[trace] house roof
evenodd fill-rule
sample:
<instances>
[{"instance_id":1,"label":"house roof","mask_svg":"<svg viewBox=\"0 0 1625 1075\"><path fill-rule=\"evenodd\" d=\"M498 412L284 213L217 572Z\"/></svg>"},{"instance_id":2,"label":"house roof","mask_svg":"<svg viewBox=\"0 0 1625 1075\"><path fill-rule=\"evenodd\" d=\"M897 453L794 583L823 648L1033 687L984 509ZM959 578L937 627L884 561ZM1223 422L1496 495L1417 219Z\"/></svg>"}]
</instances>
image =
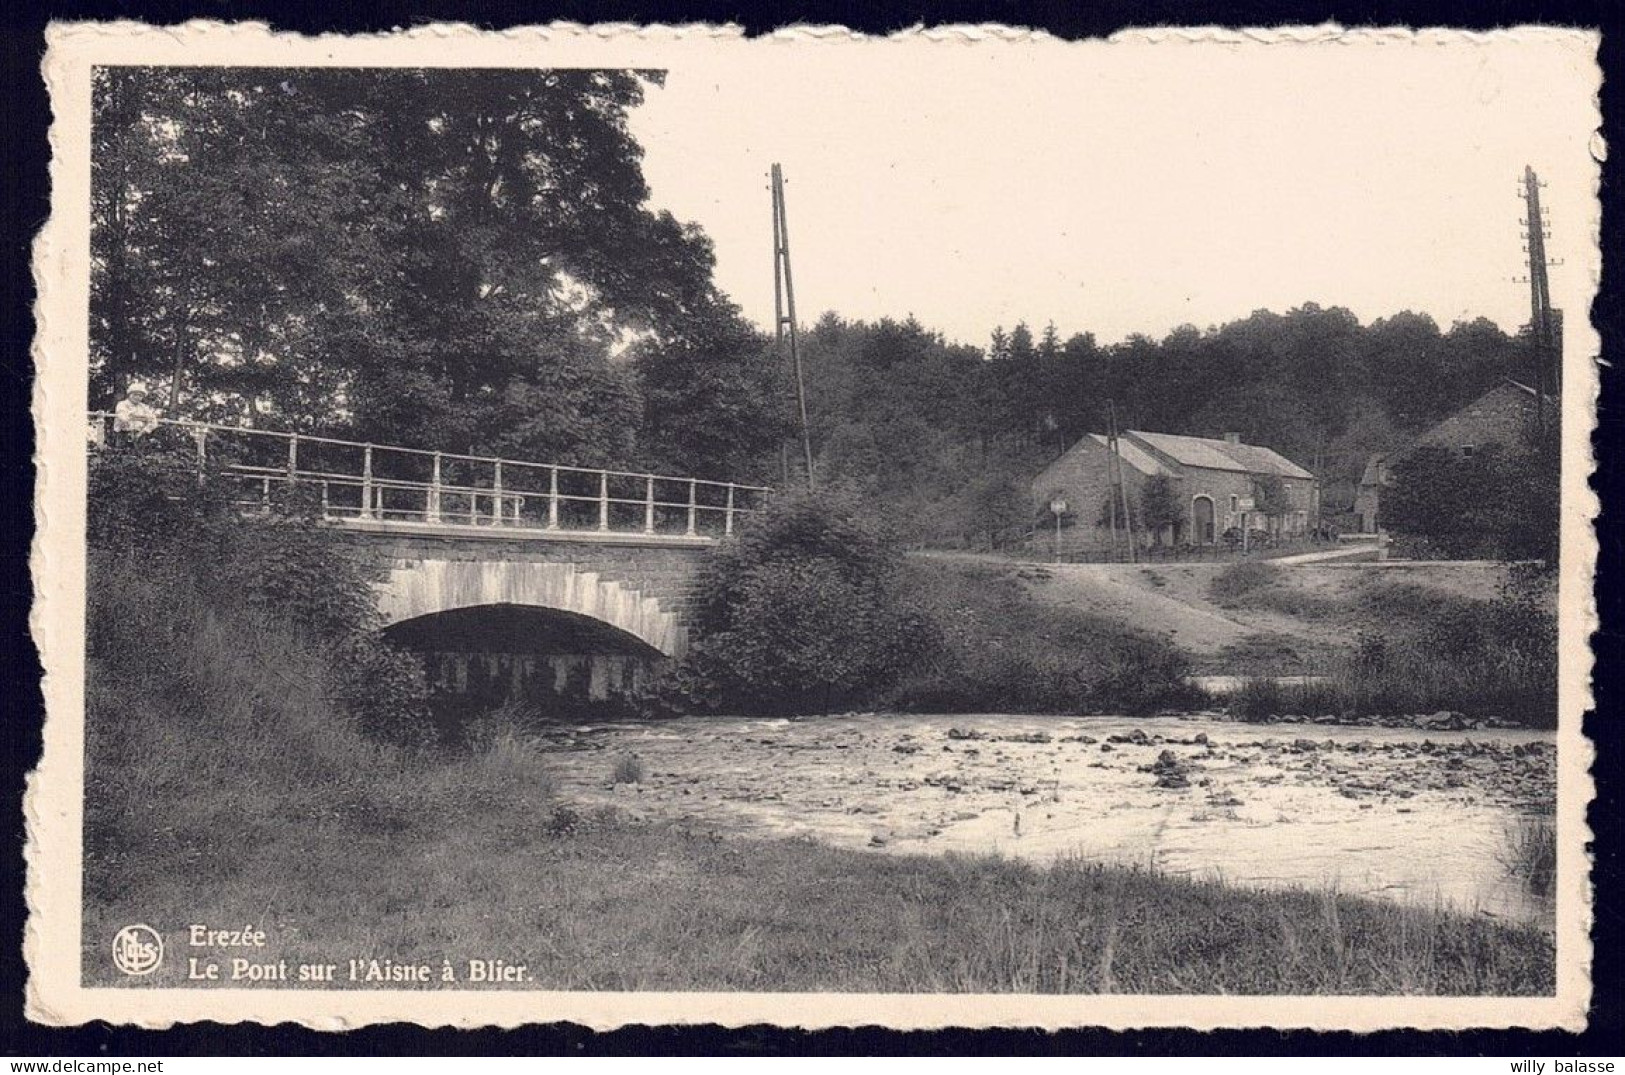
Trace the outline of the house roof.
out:
<instances>
[{"instance_id":1,"label":"house roof","mask_svg":"<svg viewBox=\"0 0 1625 1075\"><path fill-rule=\"evenodd\" d=\"M1128 435L1167 455L1182 465L1209 469L1307 479L1312 479L1313 475L1272 450L1261 446L1233 443L1220 439L1138 431L1129 431Z\"/></svg>"},{"instance_id":2,"label":"house roof","mask_svg":"<svg viewBox=\"0 0 1625 1075\"><path fill-rule=\"evenodd\" d=\"M1125 464L1146 475L1166 475L1173 476L1173 472L1151 453L1131 440L1120 437L1118 440L1120 456ZM1103 448L1108 447L1108 438L1102 434L1089 434L1088 438Z\"/></svg>"}]
</instances>

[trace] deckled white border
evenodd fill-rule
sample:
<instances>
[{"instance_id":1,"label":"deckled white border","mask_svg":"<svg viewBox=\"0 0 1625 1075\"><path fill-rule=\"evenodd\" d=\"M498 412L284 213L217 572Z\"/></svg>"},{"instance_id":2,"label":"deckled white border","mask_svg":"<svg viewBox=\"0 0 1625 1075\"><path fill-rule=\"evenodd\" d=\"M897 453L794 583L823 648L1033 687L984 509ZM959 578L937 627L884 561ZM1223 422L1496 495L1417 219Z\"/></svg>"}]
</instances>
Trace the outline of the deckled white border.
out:
<instances>
[{"instance_id":1,"label":"deckled white border","mask_svg":"<svg viewBox=\"0 0 1625 1075\"><path fill-rule=\"evenodd\" d=\"M1304 1027L1321 1029L1583 1027L1590 994L1592 908L1584 813L1593 794L1591 745L1579 728L1590 694L1596 499L1586 483L1593 466L1589 435L1601 385L1592 361L1600 346L1589 318L1572 317L1566 328L1563 465L1559 767L1558 994L1555 998L1408 998L667 993L439 992L81 989L80 970L85 476L83 422L88 346L89 71L96 64L670 67L700 63L715 48L1100 47L1100 41L1072 45L1042 33L996 26L918 28L881 39L830 26L781 29L743 46L739 27L556 24L489 32L447 24L353 37L274 34L263 24L194 23L158 29L133 22L52 25L44 68L55 116L51 137L52 216L34 244L38 332L34 348L38 483L32 565L36 598L30 623L45 666L45 751L27 793L29 1019L71 1025L96 1019L156 1028L198 1020L284 1022L335 1030L388 1020L470 1028L568 1020L602 1031L631 1023L896 1027ZM1266 30L1168 29L1122 31L1109 41L1195 47L1294 44L1416 46L1511 39L1570 42L1594 65L1598 36L1592 32L1538 27L1486 32L1320 27ZM1594 203L1589 221L1592 289L1600 273L1600 206ZM1591 114L1560 119L1601 129L1595 105Z\"/></svg>"}]
</instances>

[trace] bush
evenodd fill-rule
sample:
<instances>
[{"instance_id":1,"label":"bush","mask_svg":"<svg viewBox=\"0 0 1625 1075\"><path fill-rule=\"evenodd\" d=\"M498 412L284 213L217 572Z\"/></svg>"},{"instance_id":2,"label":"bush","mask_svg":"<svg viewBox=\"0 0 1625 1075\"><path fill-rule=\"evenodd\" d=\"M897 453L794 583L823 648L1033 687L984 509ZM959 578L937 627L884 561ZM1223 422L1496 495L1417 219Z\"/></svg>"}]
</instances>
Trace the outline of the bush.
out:
<instances>
[{"instance_id":1,"label":"bush","mask_svg":"<svg viewBox=\"0 0 1625 1075\"><path fill-rule=\"evenodd\" d=\"M918 659L881 700L886 706L913 711L964 712L1145 713L1200 704L1201 697L1183 681L1189 669L1186 655L1165 639L1131 630L1114 621L1080 609L1044 605L1029 599L1011 574L992 568L921 561L909 564L904 575L930 629Z\"/></svg>"},{"instance_id":2,"label":"bush","mask_svg":"<svg viewBox=\"0 0 1625 1075\"><path fill-rule=\"evenodd\" d=\"M1189 669L1186 655L1164 638L1135 631L1085 610L1043 605L1030 599L1007 570L904 558L891 546L884 531L864 518L840 495L789 497L714 559L705 578L696 640L687 661L664 677L649 711L826 712L835 704L936 712L1003 711L1074 713L1108 712L1141 713L1200 705L1204 697L1183 681Z\"/></svg>"},{"instance_id":3,"label":"bush","mask_svg":"<svg viewBox=\"0 0 1625 1075\"><path fill-rule=\"evenodd\" d=\"M388 748L365 740L355 719L334 705L335 677L325 658L257 607L216 607L190 578L164 570L129 571L127 561L94 556L90 589L86 730L86 883L93 891L114 892L135 873L187 877L187 867L205 860L226 873L260 840L283 826L319 826L349 813L351 804L365 800L367 782L403 764Z\"/></svg>"},{"instance_id":4,"label":"bush","mask_svg":"<svg viewBox=\"0 0 1625 1075\"><path fill-rule=\"evenodd\" d=\"M1252 561L1241 561L1225 568L1215 574L1209 585L1209 597L1221 606L1234 603L1277 583L1279 568L1264 562Z\"/></svg>"},{"instance_id":5,"label":"bush","mask_svg":"<svg viewBox=\"0 0 1625 1075\"><path fill-rule=\"evenodd\" d=\"M1533 601L1505 597L1492 601L1445 600L1409 629L1391 634L1361 632L1350 655L1330 668L1325 679L1285 686L1269 680L1248 680L1230 697L1229 711L1240 719L1261 720L1284 714L1363 716L1415 715L1445 710L1461 712L1470 717L1502 719L1533 727L1555 727L1557 712L1557 628L1555 614Z\"/></svg>"},{"instance_id":6,"label":"bush","mask_svg":"<svg viewBox=\"0 0 1625 1075\"><path fill-rule=\"evenodd\" d=\"M147 629L162 638L191 630L189 618L212 610L249 608L325 656L329 700L357 718L370 733L404 742L419 743L426 732L427 689L417 659L381 640L369 573L317 521L298 492L284 497L271 517L245 517L229 502L225 483L214 473L199 481L189 451L161 444L99 453L91 458L87 527L90 550L90 640L94 648L99 624L95 590L141 576L159 583L157 605L144 614ZM138 638L136 653L102 650L103 667L118 676L142 657Z\"/></svg>"},{"instance_id":7,"label":"bush","mask_svg":"<svg viewBox=\"0 0 1625 1075\"><path fill-rule=\"evenodd\" d=\"M1235 718L1250 722L1263 722L1282 716L1286 712L1284 692L1279 682L1270 677L1246 677L1231 694L1228 701L1228 710Z\"/></svg>"},{"instance_id":8,"label":"bush","mask_svg":"<svg viewBox=\"0 0 1625 1075\"><path fill-rule=\"evenodd\" d=\"M785 495L712 557L701 580L696 640L682 672L674 679L689 702L711 708L777 712L821 712L870 697L894 677L921 645L924 625L898 581L902 558L885 529L861 513L854 499L839 492Z\"/></svg>"},{"instance_id":9,"label":"bush","mask_svg":"<svg viewBox=\"0 0 1625 1075\"><path fill-rule=\"evenodd\" d=\"M106 894L148 876L187 876L187 867L207 861L215 876L226 874L263 839L285 830L318 834L334 824L388 828L425 809L425 796L455 797L457 784L422 784L414 756L397 745L422 742L422 674L413 660L378 641L367 577L294 507L270 520L242 518L211 479L200 482L186 453L160 443L93 456L88 509L86 719L86 890Z\"/></svg>"},{"instance_id":10,"label":"bush","mask_svg":"<svg viewBox=\"0 0 1625 1075\"><path fill-rule=\"evenodd\" d=\"M1421 540L1451 558L1486 557L1555 563L1557 557L1560 486L1559 454L1554 423L1544 443L1532 436L1518 445L1484 445L1470 457L1437 445L1421 446L1394 465L1393 485L1383 497L1383 524L1403 535Z\"/></svg>"},{"instance_id":11,"label":"bush","mask_svg":"<svg viewBox=\"0 0 1625 1075\"><path fill-rule=\"evenodd\" d=\"M86 897L93 905L174 885L176 877L215 884L246 868L266 847L282 847L301 862L332 843L352 844L358 836L439 825L550 802L553 784L541 757L513 723L494 716L467 755L447 762L434 753L404 748L367 731L376 711L347 702L359 681L356 670L261 603L223 601L202 578L160 558L147 563L103 549L92 550L88 596L84 848ZM389 738L411 741L414 720L409 711Z\"/></svg>"},{"instance_id":12,"label":"bush","mask_svg":"<svg viewBox=\"0 0 1625 1075\"><path fill-rule=\"evenodd\" d=\"M613 784L634 784L641 783L644 777L644 769L641 759L634 755L625 755L617 759L612 776Z\"/></svg>"},{"instance_id":13,"label":"bush","mask_svg":"<svg viewBox=\"0 0 1625 1075\"><path fill-rule=\"evenodd\" d=\"M1241 561L1218 572L1209 583L1209 597L1224 608L1270 611L1293 617L1312 618L1332 615L1342 610L1340 603L1326 597L1307 592L1287 582L1289 573L1275 565L1262 561Z\"/></svg>"}]
</instances>

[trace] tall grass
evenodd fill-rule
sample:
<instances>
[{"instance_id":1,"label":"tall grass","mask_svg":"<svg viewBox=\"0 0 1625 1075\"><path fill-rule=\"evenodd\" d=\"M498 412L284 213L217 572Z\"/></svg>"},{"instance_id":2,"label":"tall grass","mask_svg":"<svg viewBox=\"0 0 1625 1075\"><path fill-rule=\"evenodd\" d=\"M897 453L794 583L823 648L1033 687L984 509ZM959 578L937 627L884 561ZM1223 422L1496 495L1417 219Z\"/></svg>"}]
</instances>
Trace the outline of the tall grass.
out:
<instances>
[{"instance_id":1,"label":"tall grass","mask_svg":"<svg viewBox=\"0 0 1625 1075\"><path fill-rule=\"evenodd\" d=\"M807 840L743 840L671 825L565 815L570 823L510 824L513 809L468 818L453 830L425 820L400 833L366 835L314 850L288 833L270 841L244 875L188 893L188 913L229 921L278 894L273 920L298 927L273 930L274 957L302 961L353 948L361 936L374 953L413 962L495 953L528 966L533 989L929 992L1549 995L1554 979L1552 940L1542 930L1319 891L1266 891L1072 860L1046 866L989 856L898 856L838 849ZM156 904L150 889L102 915L109 928L138 906L151 915ZM153 984L172 984L182 970L165 967ZM86 962L103 980L112 974L103 958Z\"/></svg>"},{"instance_id":2,"label":"tall grass","mask_svg":"<svg viewBox=\"0 0 1625 1075\"><path fill-rule=\"evenodd\" d=\"M1554 820L1548 815L1522 817L1506 830L1502 861L1509 874L1520 882L1529 893L1540 898L1552 897L1556 871L1556 831Z\"/></svg>"},{"instance_id":3,"label":"tall grass","mask_svg":"<svg viewBox=\"0 0 1625 1075\"><path fill-rule=\"evenodd\" d=\"M1352 658L1338 662L1321 678L1283 682L1268 677L1249 677L1229 696L1228 711L1243 720L1262 721L1289 715L1352 717L1430 714L1443 711L1458 712L1469 718L1496 718L1531 727L1555 727L1555 685L1522 661L1466 655L1461 658L1430 651L1411 651L1379 667L1364 666Z\"/></svg>"},{"instance_id":4,"label":"tall grass","mask_svg":"<svg viewBox=\"0 0 1625 1075\"><path fill-rule=\"evenodd\" d=\"M1269 611L1300 618L1322 618L1337 614L1342 606L1336 600L1296 588L1288 582L1288 569L1267 562L1243 561L1222 569L1210 580L1208 590L1210 599L1224 608Z\"/></svg>"},{"instance_id":5,"label":"tall grass","mask_svg":"<svg viewBox=\"0 0 1625 1075\"><path fill-rule=\"evenodd\" d=\"M436 755L369 737L340 701L345 689L326 652L265 610L251 605L219 606L178 572L139 569L133 560L96 555L92 562L90 649L87 671L85 868L87 897L101 900L158 876L219 878L233 875L273 843L302 842L310 848L359 833L403 831L430 817L450 820L502 804L545 808L552 786L538 753L514 738L494 737L453 767Z\"/></svg>"},{"instance_id":6,"label":"tall grass","mask_svg":"<svg viewBox=\"0 0 1625 1075\"><path fill-rule=\"evenodd\" d=\"M1340 716L1395 715L1457 711L1470 717L1507 719L1530 727L1553 727L1556 721L1556 617L1535 600L1509 595L1490 602L1432 594L1413 586L1390 584L1368 588L1354 598L1349 609L1378 629L1357 632L1348 653L1322 670L1324 675L1310 682L1283 684L1263 679L1246 680L1230 699L1231 713L1248 720L1262 720L1287 714Z\"/></svg>"}]
</instances>

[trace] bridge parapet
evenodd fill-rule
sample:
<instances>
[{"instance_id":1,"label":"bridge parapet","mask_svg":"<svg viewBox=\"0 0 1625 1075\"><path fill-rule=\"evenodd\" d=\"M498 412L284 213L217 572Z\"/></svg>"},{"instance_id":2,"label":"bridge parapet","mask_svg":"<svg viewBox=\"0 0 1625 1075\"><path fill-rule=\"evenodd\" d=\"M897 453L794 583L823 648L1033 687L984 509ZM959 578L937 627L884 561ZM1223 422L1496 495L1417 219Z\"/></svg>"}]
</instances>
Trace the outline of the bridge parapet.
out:
<instances>
[{"instance_id":1,"label":"bridge parapet","mask_svg":"<svg viewBox=\"0 0 1625 1075\"><path fill-rule=\"evenodd\" d=\"M214 466L238 486L236 500L244 510L269 512L278 498L297 488L312 490L325 520L363 531L499 532L523 540L551 540L599 535L618 543L628 534L675 544L711 542L731 534L743 519L764 509L770 488L687 477L599 469L381 445L286 432L164 419L153 436L180 437L194 446L199 472ZM91 412L91 439L104 444L114 437L112 414Z\"/></svg>"}]
</instances>

